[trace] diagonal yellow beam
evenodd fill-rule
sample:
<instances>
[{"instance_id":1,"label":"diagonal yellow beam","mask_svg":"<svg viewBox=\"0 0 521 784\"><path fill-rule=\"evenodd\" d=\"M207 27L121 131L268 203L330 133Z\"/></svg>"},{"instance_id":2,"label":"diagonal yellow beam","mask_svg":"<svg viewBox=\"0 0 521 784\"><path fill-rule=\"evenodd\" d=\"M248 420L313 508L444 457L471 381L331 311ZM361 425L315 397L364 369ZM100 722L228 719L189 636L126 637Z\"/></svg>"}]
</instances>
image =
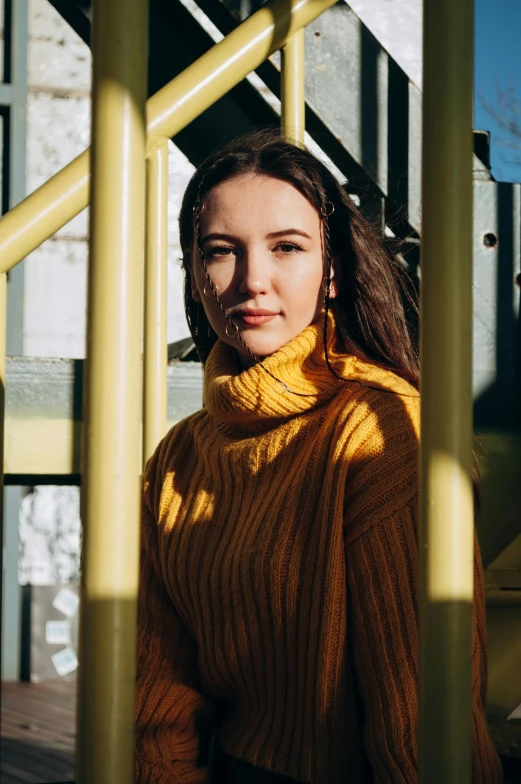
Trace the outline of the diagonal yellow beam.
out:
<instances>
[{"instance_id":1,"label":"diagonal yellow beam","mask_svg":"<svg viewBox=\"0 0 521 784\"><path fill-rule=\"evenodd\" d=\"M336 2L336 0L271 0L147 101L147 153L162 139L173 137L210 106L229 91L272 54L283 46L287 38L310 23ZM0 219L0 273L8 271L26 256L88 206L90 159L90 151L86 150L43 185Z\"/></svg>"}]
</instances>

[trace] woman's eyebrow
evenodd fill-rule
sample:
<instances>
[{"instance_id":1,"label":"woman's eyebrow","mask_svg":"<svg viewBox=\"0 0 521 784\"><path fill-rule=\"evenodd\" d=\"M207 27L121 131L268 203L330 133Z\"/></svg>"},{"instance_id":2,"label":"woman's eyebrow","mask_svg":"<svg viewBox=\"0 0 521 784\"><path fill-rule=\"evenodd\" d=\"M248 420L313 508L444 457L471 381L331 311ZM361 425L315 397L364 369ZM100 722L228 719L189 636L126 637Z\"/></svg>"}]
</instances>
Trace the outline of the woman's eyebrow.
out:
<instances>
[{"instance_id":1,"label":"woman's eyebrow","mask_svg":"<svg viewBox=\"0 0 521 784\"><path fill-rule=\"evenodd\" d=\"M211 233L201 238L201 243L204 243L210 240L216 240L221 239L233 241L238 239L232 235L227 234L223 233Z\"/></svg>"},{"instance_id":2,"label":"woman's eyebrow","mask_svg":"<svg viewBox=\"0 0 521 784\"><path fill-rule=\"evenodd\" d=\"M289 235L297 235L302 236L311 240L311 236L302 230L293 228L286 229L270 233L266 236L270 239Z\"/></svg>"},{"instance_id":3,"label":"woman's eyebrow","mask_svg":"<svg viewBox=\"0 0 521 784\"><path fill-rule=\"evenodd\" d=\"M304 237L311 240L311 236L304 231L296 228L289 228L267 234L265 238L271 239L278 238L283 236L296 235ZM238 239L233 235L222 233L211 233L204 236L201 240L202 244L211 240L222 240L235 241Z\"/></svg>"}]
</instances>

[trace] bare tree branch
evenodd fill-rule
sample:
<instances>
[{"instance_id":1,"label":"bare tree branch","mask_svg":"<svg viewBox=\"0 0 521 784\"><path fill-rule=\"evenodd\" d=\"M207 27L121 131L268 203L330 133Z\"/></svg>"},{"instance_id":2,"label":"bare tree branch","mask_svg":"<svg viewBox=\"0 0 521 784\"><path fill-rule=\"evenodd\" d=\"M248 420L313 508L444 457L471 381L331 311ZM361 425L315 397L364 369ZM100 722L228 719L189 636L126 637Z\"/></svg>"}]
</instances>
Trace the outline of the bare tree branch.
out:
<instances>
[{"instance_id":1,"label":"bare tree branch","mask_svg":"<svg viewBox=\"0 0 521 784\"><path fill-rule=\"evenodd\" d=\"M486 100L482 94L479 101L487 113L494 121L498 128L507 138L499 139L497 143L506 148L521 152L521 101L512 80L507 87L502 87L495 78L496 101L492 103ZM511 158L503 157L505 163L521 166L521 156L516 156Z\"/></svg>"}]
</instances>

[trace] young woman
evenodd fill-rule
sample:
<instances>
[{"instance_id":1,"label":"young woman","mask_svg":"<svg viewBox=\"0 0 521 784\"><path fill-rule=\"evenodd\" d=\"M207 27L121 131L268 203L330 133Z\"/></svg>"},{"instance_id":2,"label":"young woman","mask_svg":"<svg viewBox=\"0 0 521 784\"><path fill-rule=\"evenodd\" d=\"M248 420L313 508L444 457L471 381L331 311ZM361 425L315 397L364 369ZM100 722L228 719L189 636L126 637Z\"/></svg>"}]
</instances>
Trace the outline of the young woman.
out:
<instances>
[{"instance_id":1,"label":"young woman","mask_svg":"<svg viewBox=\"0 0 521 784\"><path fill-rule=\"evenodd\" d=\"M418 589L417 498L419 408L418 363L404 309L405 280L400 266L389 257L378 237L328 170L307 151L287 143L272 131L245 136L209 157L196 171L186 191L180 215L180 234L184 257L186 313L198 352L205 364L203 409L175 426L163 440L147 466L144 485L137 697L137 781L162 784L305 782L309 784L413 783L417 781ZM479 553L477 549L473 655L474 783L495 784L501 781L500 765L489 736L484 711L486 672L484 602Z\"/></svg>"}]
</instances>

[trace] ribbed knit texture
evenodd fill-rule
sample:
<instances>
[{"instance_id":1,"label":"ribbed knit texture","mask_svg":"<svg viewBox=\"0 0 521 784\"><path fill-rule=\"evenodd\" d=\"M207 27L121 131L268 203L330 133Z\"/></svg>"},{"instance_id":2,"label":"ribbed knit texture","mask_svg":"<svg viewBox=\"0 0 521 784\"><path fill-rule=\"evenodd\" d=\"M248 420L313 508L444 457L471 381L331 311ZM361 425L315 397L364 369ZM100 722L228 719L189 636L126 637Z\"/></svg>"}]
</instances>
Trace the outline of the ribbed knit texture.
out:
<instances>
[{"instance_id":1,"label":"ribbed knit texture","mask_svg":"<svg viewBox=\"0 0 521 784\"><path fill-rule=\"evenodd\" d=\"M263 363L292 390L278 395L273 380L258 365L240 373L235 351L218 341L205 367L204 409L175 426L162 442L148 465L144 482L142 570L140 591L137 702L136 779L143 784L203 784L211 780L205 762L209 738L216 725L223 750L252 764L310 784L412 783L417 781L418 581L417 513L419 402L416 392L396 375L336 352L332 319L329 350L336 371L353 382L338 382L325 367L321 323L314 324ZM476 586L473 661L474 711L474 784L496 784L501 781L500 767L487 730L483 707L486 687L484 602L478 553L476 549Z\"/></svg>"}]
</instances>

